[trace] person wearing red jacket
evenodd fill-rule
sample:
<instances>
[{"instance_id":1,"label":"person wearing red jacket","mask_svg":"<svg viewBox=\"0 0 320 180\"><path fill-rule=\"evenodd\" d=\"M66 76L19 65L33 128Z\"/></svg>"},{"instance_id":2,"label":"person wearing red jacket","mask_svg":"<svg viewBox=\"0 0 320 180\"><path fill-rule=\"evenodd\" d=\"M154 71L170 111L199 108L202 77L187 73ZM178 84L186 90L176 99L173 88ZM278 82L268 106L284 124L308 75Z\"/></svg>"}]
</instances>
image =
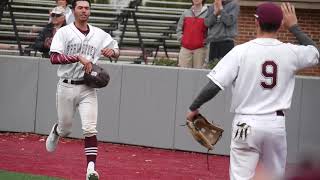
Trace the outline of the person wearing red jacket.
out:
<instances>
[{"instance_id":1,"label":"person wearing red jacket","mask_svg":"<svg viewBox=\"0 0 320 180\"><path fill-rule=\"evenodd\" d=\"M177 33L177 37L181 44L181 47L179 55L179 66L189 68L203 68L204 61L207 55L206 39L207 33L207 28L204 22L207 15L207 6L205 6L205 0L192 0L192 7L184 11L179 20L176 31Z\"/></svg>"}]
</instances>

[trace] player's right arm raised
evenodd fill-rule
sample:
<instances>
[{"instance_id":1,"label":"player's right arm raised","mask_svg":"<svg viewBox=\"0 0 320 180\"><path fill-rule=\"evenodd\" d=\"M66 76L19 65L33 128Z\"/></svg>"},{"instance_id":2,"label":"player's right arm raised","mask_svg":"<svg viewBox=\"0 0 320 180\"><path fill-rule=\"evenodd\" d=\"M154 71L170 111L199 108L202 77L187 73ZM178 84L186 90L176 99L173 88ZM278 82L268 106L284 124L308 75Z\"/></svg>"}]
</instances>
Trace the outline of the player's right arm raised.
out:
<instances>
[{"instance_id":1,"label":"player's right arm raised","mask_svg":"<svg viewBox=\"0 0 320 180\"><path fill-rule=\"evenodd\" d=\"M316 44L307 34L306 34L302 31L298 25L298 21L296 15L294 6L289 3L282 3L281 7L283 14L283 26L289 30L297 39L301 45L303 45L308 46L306 45L311 45L317 48L320 54L319 46L318 48Z\"/></svg>"}]
</instances>

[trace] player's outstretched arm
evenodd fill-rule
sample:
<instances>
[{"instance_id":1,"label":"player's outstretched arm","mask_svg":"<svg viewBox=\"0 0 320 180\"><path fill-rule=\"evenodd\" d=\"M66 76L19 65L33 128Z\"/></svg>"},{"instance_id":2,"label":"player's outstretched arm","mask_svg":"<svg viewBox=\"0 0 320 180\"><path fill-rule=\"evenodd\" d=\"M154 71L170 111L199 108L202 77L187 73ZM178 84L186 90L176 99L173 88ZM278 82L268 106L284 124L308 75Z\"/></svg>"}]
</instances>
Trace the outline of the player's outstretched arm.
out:
<instances>
[{"instance_id":1,"label":"player's outstretched arm","mask_svg":"<svg viewBox=\"0 0 320 180\"><path fill-rule=\"evenodd\" d=\"M281 7L283 14L283 26L289 30L297 39L301 45L310 45L315 46L318 50L319 52L319 49L314 41L306 34L302 31L298 25L298 21L296 15L294 6L289 3L282 3Z\"/></svg>"},{"instance_id":2,"label":"player's outstretched arm","mask_svg":"<svg viewBox=\"0 0 320 180\"><path fill-rule=\"evenodd\" d=\"M214 82L210 80L207 84L201 91L194 101L193 102L189 108L190 110L187 114L187 119L194 119L193 117L198 114L198 110L202 105L210 100L217 95L221 88L214 83Z\"/></svg>"}]
</instances>

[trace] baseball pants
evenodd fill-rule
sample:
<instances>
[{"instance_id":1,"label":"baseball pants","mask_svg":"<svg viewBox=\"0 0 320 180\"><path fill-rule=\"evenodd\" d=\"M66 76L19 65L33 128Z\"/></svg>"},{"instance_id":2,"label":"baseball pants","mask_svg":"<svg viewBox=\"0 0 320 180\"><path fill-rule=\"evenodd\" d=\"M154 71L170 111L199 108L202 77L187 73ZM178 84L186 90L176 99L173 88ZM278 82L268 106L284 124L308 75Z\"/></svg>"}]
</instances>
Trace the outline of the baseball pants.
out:
<instances>
[{"instance_id":1,"label":"baseball pants","mask_svg":"<svg viewBox=\"0 0 320 180\"><path fill-rule=\"evenodd\" d=\"M89 137L97 134L96 126L97 124L97 117L98 109L97 96L96 89L87 86L83 84L79 85L70 84L62 82L60 79L57 85L56 101L56 105L58 117L58 124L57 131L59 135L63 137L68 136L71 132L72 124L76 110L77 108L80 115L83 133L84 137Z\"/></svg>"},{"instance_id":2,"label":"baseball pants","mask_svg":"<svg viewBox=\"0 0 320 180\"><path fill-rule=\"evenodd\" d=\"M254 176L259 161L268 175L268 179L278 179L284 176L285 170L287 152L287 148L285 124L285 116L280 116L275 113L263 115L243 115L237 114L235 115L232 127L232 133L230 157L230 180L251 180ZM247 136L239 136L241 132L245 133L245 127L247 127ZM247 126L243 126L245 122Z\"/></svg>"}]
</instances>

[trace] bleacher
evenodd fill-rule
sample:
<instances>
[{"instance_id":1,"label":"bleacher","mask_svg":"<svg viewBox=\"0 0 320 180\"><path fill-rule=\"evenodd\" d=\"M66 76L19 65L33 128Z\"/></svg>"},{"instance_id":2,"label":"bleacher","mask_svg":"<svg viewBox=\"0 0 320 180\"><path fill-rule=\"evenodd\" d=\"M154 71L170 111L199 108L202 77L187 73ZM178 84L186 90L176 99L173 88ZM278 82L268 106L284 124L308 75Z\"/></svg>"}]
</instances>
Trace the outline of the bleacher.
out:
<instances>
[{"instance_id":1,"label":"bleacher","mask_svg":"<svg viewBox=\"0 0 320 180\"><path fill-rule=\"evenodd\" d=\"M170 8L149 7L141 5L140 1L135 0L130 3L128 7L119 7L109 4L92 4L91 15L89 23L102 29L109 33L118 40L121 50L121 55L120 60L139 60L150 61L155 58L166 57L177 60L177 56L180 45L176 39L176 25L179 18L184 9ZM31 53L27 47L33 44L38 34L41 30L48 22L49 10L55 6L55 2L48 0L10 0L11 5L21 45L24 51L23 55L35 55L40 56L40 54L31 49ZM19 54L19 50L17 45L17 41L9 11L5 9L0 25L0 42L4 48L0 49L0 54Z\"/></svg>"}]
</instances>

